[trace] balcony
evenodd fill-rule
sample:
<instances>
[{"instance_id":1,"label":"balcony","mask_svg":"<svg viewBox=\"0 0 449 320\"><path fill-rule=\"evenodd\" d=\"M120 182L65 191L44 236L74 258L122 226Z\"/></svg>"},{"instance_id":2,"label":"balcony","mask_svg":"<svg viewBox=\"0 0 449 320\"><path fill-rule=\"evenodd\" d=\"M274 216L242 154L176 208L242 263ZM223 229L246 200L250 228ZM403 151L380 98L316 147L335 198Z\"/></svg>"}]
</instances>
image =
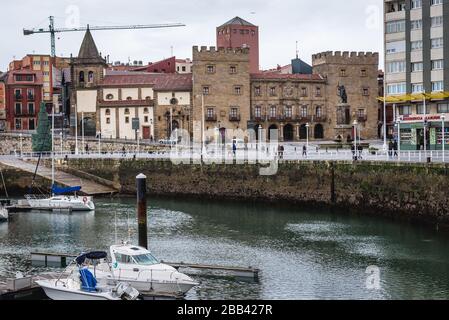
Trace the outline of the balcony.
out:
<instances>
[{"instance_id":1,"label":"balcony","mask_svg":"<svg viewBox=\"0 0 449 320\"><path fill-rule=\"evenodd\" d=\"M229 117L229 121L232 122L240 122L241 120L241 119L240 115L230 115Z\"/></svg>"},{"instance_id":2,"label":"balcony","mask_svg":"<svg viewBox=\"0 0 449 320\"><path fill-rule=\"evenodd\" d=\"M313 118L313 122L320 123L326 122L327 120L327 116L324 115L318 116L315 115Z\"/></svg>"},{"instance_id":3,"label":"balcony","mask_svg":"<svg viewBox=\"0 0 449 320\"><path fill-rule=\"evenodd\" d=\"M206 115L205 117L205 121L210 122L216 122L217 120L217 115L213 114L215 115Z\"/></svg>"},{"instance_id":4,"label":"balcony","mask_svg":"<svg viewBox=\"0 0 449 320\"><path fill-rule=\"evenodd\" d=\"M22 101L23 96L20 94L16 94L14 95L15 101Z\"/></svg>"},{"instance_id":5,"label":"balcony","mask_svg":"<svg viewBox=\"0 0 449 320\"><path fill-rule=\"evenodd\" d=\"M259 115L261 114L253 116L253 120L259 122L265 121L266 120L266 116L264 115Z\"/></svg>"},{"instance_id":6,"label":"balcony","mask_svg":"<svg viewBox=\"0 0 449 320\"><path fill-rule=\"evenodd\" d=\"M312 117L308 115L306 115L308 116L300 115L296 117L296 120L300 122L311 122L312 118Z\"/></svg>"},{"instance_id":7,"label":"balcony","mask_svg":"<svg viewBox=\"0 0 449 320\"><path fill-rule=\"evenodd\" d=\"M357 121L360 122L366 122L367 120L367 115L358 115L357 117Z\"/></svg>"}]
</instances>

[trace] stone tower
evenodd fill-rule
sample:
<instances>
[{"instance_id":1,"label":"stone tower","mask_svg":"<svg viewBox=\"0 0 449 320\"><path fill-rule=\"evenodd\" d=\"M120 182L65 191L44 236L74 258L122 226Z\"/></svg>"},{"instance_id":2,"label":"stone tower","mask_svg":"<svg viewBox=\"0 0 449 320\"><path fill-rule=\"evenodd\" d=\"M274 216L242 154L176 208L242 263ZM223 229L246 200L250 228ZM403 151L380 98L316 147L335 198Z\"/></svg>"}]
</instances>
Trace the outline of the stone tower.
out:
<instances>
[{"instance_id":1,"label":"stone tower","mask_svg":"<svg viewBox=\"0 0 449 320\"><path fill-rule=\"evenodd\" d=\"M229 130L247 129L250 118L250 78L249 49L245 48L234 49L230 48L200 47L194 46L193 49L193 113L194 129L196 124L201 124L202 117L205 117L205 130L219 129L223 139ZM204 113L202 113L202 99L204 96Z\"/></svg>"},{"instance_id":2,"label":"stone tower","mask_svg":"<svg viewBox=\"0 0 449 320\"><path fill-rule=\"evenodd\" d=\"M363 139L376 139L378 128L378 76L379 54L370 52L336 52L325 52L313 55L312 59L313 65L313 73L320 74L326 78L327 82L326 94L328 98L328 106L330 122L330 129L333 129L335 139L340 138L345 141L349 138L353 139L353 124L357 122L359 133ZM347 99L341 100L339 88L344 88Z\"/></svg>"},{"instance_id":3,"label":"stone tower","mask_svg":"<svg viewBox=\"0 0 449 320\"><path fill-rule=\"evenodd\" d=\"M250 73L259 73L259 29L258 27L239 17L236 17L219 27L217 27L217 47L231 48L235 49L240 48L249 48L250 52Z\"/></svg>"},{"instance_id":4,"label":"stone tower","mask_svg":"<svg viewBox=\"0 0 449 320\"><path fill-rule=\"evenodd\" d=\"M84 134L87 136L95 135L99 127L96 103L97 103L97 96L99 87L103 80L104 76L104 71L107 67L106 60L102 58L99 52L88 27L86 32L77 58L71 58L70 66L71 68L71 87L72 91L71 104L71 114L73 115L71 122L72 133L74 134L76 118L78 123L78 133L82 134L81 130L84 126ZM82 116L84 116L84 125L82 122Z\"/></svg>"}]
</instances>

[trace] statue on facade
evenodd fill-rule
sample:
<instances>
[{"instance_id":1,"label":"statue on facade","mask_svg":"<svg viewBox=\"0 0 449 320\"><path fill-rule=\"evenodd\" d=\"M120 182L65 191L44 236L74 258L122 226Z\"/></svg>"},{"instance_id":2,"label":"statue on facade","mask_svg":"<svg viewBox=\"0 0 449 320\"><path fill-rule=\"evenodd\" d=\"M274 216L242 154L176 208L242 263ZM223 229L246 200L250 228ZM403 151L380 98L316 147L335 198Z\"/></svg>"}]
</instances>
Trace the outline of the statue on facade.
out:
<instances>
[{"instance_id":1,"label":"statue on facade","mask_svg":"<svg viewBox=\"0 0 449 320\"><path fill-rule=\"evenodd\" d=\"M341 103L345 104L349 103L348 102L346 90L344 85L338 85L338 90Z\"/></svg>"}]
</instances>

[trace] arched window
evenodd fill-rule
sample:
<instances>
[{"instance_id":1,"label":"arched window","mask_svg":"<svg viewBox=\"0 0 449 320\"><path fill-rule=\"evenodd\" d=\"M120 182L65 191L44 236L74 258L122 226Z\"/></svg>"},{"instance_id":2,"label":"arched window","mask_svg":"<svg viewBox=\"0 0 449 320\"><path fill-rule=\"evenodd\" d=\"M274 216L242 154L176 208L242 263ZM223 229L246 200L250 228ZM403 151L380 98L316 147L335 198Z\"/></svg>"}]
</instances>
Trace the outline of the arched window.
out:
<instances>
[{"instance_id":1,"label":"arched window","mask_svg":"<svg viewBox=\"0 0 449 320\"><path fill-rule=\"evenodd\" d=\"M79 74L79 82L84 82L85 80L85 76L84 71L81 71Z\"/></svg>"},{"instance_id":2,"label":"arched window","mask_svg":"<svg viewBox=\"0 0 449 320\"><path fill-rule=\"evenodd\" d=\"M105 116L110 116L111 114L111 113L110 109L106 109L105 114L107 115Z\"/></svg>"},{"instance_id":3,"label":"arched window","mask_svg":"<svg viewBox=\"0 0 449 320\"><path fill-rule=\"evenodd\" d=\"M107 94L106 98L107 100L111 100L114 99L114 98L113 94Z\"/></svg>"},{"instance_id":4,"label":"arched window","mask_svg":"<svg viewBox=\"0 0 449 320\"><path fill-rule=\"evenodd\" d=\"M88 76L88 82L91 83L94 81L94 73L91 71L89 71Z\"/></svg>"},{"instance_id":5,"label":"arched window","mask_svg":"<svg viewBox=\"0 0 449 320\"><path fill-rule=\"evenodd\" d=\"M126 108L124 113L127 115L131 114L130 113L130 110L127 108Z\"/></svg>"},{"instance_id":6,"label":"arched window","mask_svg":"<svg viewBox=\"0 0 449 320\"><path fill-rule=\"evenodd\" d=\"M144 112L143 110L144 114L148 114L149 113L149 109L148 108L144 108Z\"/></svg>"},{"instance_id":7,"label":"arched window","mask_svg":"<svg viewBox=\"0 0 449 320\"><path fill-rule=\"evenodd\" d=\"M324 128L321 124L317 124L314 129L314 138L317 139L324 139Z\"/></svg>"}]
</instances>

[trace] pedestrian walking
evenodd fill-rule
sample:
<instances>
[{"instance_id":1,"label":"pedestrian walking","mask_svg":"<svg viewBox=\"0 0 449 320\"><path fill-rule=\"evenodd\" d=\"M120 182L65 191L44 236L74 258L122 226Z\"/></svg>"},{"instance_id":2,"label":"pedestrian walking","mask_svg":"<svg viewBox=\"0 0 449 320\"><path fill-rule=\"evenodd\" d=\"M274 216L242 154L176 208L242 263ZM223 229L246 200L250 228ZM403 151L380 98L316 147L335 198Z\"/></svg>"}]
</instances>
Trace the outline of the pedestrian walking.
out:
<instances>
[{"instance_id":1,"label":"pedestrian walking","mask_svg":"<svg viewBox=\"0 0 449 320\"><path fill-rule=\"evenodd\" d=\"M302 155L303 157L307 157L307 147L305 144L303 147L303 151Z\"/></svg>"}]
</instances>

